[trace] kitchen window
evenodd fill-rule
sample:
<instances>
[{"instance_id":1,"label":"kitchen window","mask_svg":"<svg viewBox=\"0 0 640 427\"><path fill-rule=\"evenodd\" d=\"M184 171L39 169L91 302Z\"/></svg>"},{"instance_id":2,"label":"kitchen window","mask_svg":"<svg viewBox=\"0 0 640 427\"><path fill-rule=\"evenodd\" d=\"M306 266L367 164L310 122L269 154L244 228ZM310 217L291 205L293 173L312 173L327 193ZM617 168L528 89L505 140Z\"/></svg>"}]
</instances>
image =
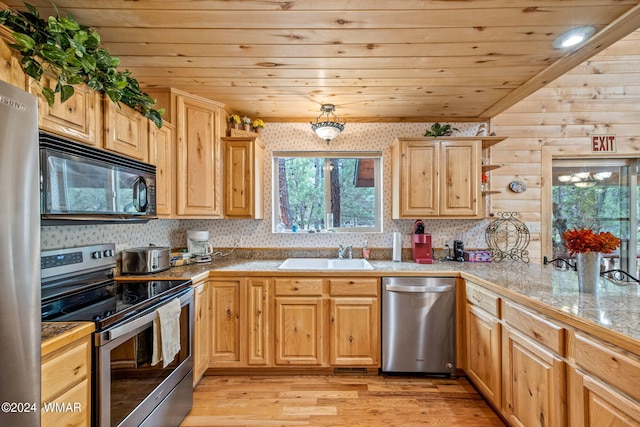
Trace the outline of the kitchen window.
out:
<instances>
[{"instance_id":1,"label":"kitchen window","mask_svg":"<svg viewBox=\"0 0 640 427\"><path fill-rule=\"evenodd\" d=\"M382 232L381 197L381 152L273 152L273 232L302 232L306 233L325 232Z\"/></svg>"},{"instance_id":2,"label":"kitchen window","mask_svg":"<svg viewBox=\"0 0 640 427\"><path fill-rule=\"evenodd\" d=\"M562 233L567 229L580 228L589 228L599 231L609 231L621 239L621 247L611 255L603 255L606 269L622 269L637 277L640 273L637 258L640 254L640 231L638 227L640 220L640 190L638 186L639 160L635 159L561 160L554 159L552 165L552 240L553 258L569 258L568 250L563 245Z\"/></svg>"}]
</instances>

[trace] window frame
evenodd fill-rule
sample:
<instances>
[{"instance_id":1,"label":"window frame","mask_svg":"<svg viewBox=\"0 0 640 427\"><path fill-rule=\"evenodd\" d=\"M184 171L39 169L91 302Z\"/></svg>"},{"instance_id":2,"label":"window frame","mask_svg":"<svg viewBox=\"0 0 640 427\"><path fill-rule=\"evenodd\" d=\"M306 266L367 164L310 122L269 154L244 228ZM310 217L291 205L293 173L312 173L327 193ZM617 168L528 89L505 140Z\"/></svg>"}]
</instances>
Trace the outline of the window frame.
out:
<instances>
[{"instance_id":1,"label":"window frame","mask_svg":"<svg viewBox=\"0 0 640 427\"><path fill-rule=\"evenodd\" d=\"M333 227L331 232L340 233L383 233L383 201L382 197L383 177L383 155L381 151L273 151L272 156L272 233L280 234L284 231L278 231L277 227L280 217L278 167L278 159L285 158L316 158L323 159L326 166L332 159L374 159L374 197L375 227ZM330 212L331 200L329 169L324 167L324 191L325 205L324 218ZM284 233L294 233L290 230L285 230ZM328 232L326 228L320 232ZM308 233L304 229L302 234Z\"/></svg>"}]
</instances>

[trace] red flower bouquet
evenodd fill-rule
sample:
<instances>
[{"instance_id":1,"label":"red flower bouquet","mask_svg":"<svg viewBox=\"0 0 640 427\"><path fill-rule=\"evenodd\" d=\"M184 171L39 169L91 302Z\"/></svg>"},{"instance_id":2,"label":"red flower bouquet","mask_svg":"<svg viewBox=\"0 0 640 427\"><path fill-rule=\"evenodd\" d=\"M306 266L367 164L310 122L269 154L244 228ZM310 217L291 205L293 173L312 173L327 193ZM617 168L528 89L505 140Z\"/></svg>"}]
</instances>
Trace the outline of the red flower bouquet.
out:
<instances>
[{"instance_id":1,"label":"red flower bouquet","mask_svg":"<svg viewBox=\"0 0 640 427\"><path fill-rule=\"evenodd\" d=\"M565 241L564 246L569 249L571 256L577 253L594 252L599 252L605 254L609 254L619 247L620 243L620 239L616 237L610 232L603 232L595 233L589 229L575 229L565 231L562 235Z\"/></svg>"}]
</instances>

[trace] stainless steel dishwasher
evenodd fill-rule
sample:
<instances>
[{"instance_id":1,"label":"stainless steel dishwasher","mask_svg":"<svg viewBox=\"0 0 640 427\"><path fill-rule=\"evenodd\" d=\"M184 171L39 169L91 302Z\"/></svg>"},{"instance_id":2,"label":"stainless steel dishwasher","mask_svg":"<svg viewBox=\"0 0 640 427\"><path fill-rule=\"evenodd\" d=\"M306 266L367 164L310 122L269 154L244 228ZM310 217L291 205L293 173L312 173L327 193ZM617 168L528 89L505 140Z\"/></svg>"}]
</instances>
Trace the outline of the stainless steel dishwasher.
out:
<instances>
[{"instance_id":1,"label":"stainless steel dishwasher","mask_svg":"<svg viewBox=\"0 0 640 427\"><path fill-rule=\"evenodd\" d=\"M456 349L455 330L455 279L435 277L422 278L408 277L382 277L382 372L450 374L455 373L455 353Z\"/></svg>"}]
</instances>

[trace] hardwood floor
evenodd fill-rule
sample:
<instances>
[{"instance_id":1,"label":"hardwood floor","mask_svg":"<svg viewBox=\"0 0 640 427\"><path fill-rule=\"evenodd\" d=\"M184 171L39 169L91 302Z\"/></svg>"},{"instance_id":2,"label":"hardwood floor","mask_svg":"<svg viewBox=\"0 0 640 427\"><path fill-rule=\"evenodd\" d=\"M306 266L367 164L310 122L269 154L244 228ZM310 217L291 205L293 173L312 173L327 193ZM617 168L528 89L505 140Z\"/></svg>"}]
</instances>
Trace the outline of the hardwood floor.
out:
<instances>
[{"instance_id":1,"label":"hardwood floor","mask_svg":"<svg viewBox=\"0 0 640 427\"><path fill-rule=\"evenodd\" d=\"M484 427L505 425L465 378L451 379L387 376L320 375L316 376L205 376L195 389L193 410L180 426L368 426L408 427L415 426L471 426Z\"/></svg>"}]
</instances>

